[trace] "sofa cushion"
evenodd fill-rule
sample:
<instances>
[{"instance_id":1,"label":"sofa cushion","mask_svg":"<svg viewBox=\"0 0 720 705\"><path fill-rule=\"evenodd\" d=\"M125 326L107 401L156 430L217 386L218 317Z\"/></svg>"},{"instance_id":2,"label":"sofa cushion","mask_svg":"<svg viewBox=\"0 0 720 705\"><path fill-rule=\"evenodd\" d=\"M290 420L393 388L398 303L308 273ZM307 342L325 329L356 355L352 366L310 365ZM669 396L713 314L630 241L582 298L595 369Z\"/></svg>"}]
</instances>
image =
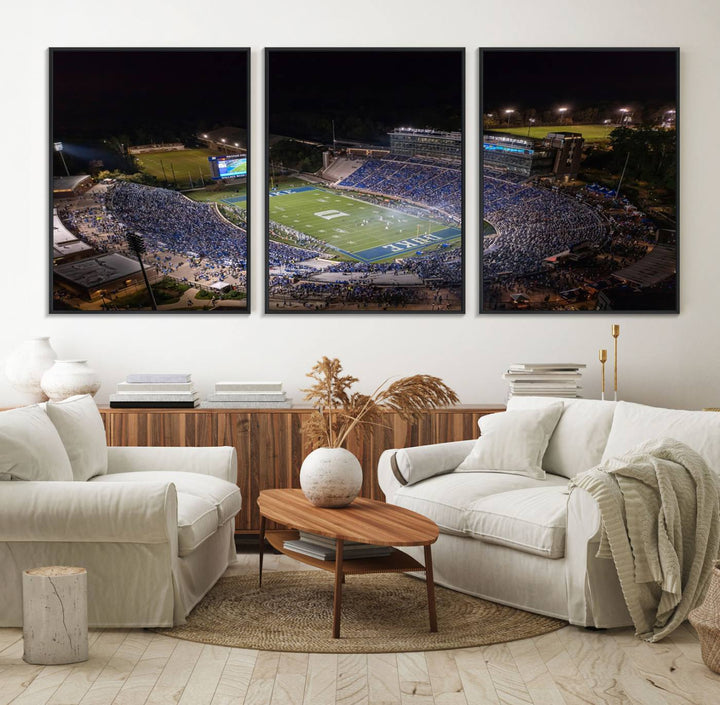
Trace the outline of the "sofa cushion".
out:
<instances>
[{"instance_id":1,"label":"sofa cushion","mask_svg":"<svg viewBox=\"0 0 720 705\"><path fill-rule=\"evenodd\" d=\"M542 463L543 469L547 472L570 478L579 473L596 466L601 462L612 424L616 402L587 399L563 399L564 410L550 438ZM554 397L513 397L508 401L507 410L517 410L543 407L558 401Z\"/></svg>"},{"instance_id":2,"label":"sofa cushion","mask_svg":"<svg viewBox=\"0 0 720 705\"><path fill-rule=\"evenodd\" d=\"M229 482L212 476L196 473L176 471L134 471L136 472L114 473L93 478L92 482L153 482L164 481L171 482L175 485L178 492L194 495L210 502L217 510L216 527L223 524L229 519L235 516L241 509L241 495L237 486Z\"/></svg>"},{"instance_id":3,"label":"sofa cushion","mask_svg":"<svg viewBox=\"0 0 720 705\"><path fill-rule=\"evenodd\" d=\"M73 481L73 472L69 458L58 433L44 410L36 405L0 412L0 479L37 481L41 480L62 481Z\"/></svg>"},{"instance_id":4,"label":"sofa cushion","mask_svg":"<svg viewBox=\"0 0 720 705\"><path fill-rule=\"evenodd\" d=\"M105 428L101 416L91 395L73 396L60 402L48 402L45 406L45 411L58 432L69 457L75 481L86 481L92 477L107 473L108 459Z\"/></svg>"},{"instance_id":5,"label":"sofa cushion","mask_svg":"<svg viewBox=\"0 0 720 705\"><path fill-rule=\"evenodd\" d=\"M542 462L550 437L563 411L563 403L556 403L540 409L529 409L497 413L484 416L479 419L480 435L468 457L458 466L456 472L495 472L521 474L540 479L545 477Z\"/></svg>"},{"instance_id":6,"label":"sofa cushion","mask_svg":"<svg viewBox=\"0 0 720 705\"><path fill-rule=\"evenodd\" d=\"M464 535L468 534L468 511L472 504L481 498L518 489L546 487L552 485L567 486L567 479L547 474L545 481L521 475L498 473L454 473L431 478L420 483L399 488L394 497L395 504L428 517L438 525L442 533Z\"/></svg>"},{"instance_id":7,"label":"sofa cushion","mask_svg":"<svg viewBox=\"0 0 720 705\"><path fill-rule=\"evenodd\" d=\"M488 542L553 559L563 558L565 551L565 537L566 533L568 492L566 483L559 485L519 489L481 498L470 504L467 511L467 531L475 538Z\"/></svg>"},{"instance_id":8,"label":"sofa cushion","mask_svg":"<svg viewBox=\"0 0 720 705\"><path fill-rule=\"evenodd\" d=\"M177 495L178 505L178 555L182 557L191 553L204 541L216 532L218 527L217 518L217 509L212 502L196 495L178 491Z\"/></svg>"},{"instance_id":9,"label":"sofa cushion","mask_svg":"<svg viewBox=\"0 0 720 705\"><path fill-rule=\"evenodd\" d=\"M714 473L720 477L720 413L666 409L626 402L618 402L607 444L602 458L602 462L614 457L619 457L632 450L645 441L663 438L672 438L684 443L700 454Z\"/></svg>"}]
</instances>

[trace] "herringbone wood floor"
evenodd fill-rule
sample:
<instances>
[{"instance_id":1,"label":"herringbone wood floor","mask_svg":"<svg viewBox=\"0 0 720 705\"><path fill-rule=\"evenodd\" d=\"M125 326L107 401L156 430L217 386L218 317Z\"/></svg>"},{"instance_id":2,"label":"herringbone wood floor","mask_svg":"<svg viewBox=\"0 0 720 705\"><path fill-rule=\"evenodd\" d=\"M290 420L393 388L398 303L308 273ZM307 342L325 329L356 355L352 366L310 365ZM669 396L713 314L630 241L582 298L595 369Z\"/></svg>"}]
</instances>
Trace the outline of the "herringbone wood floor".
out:
<instances>
[{"instance_id":1,"label":"herringbone wood floor","mask_svg":"<svg viewBox=\"0 0 720 705\"><path fill-rule=\"evenodd\" d=\"M0 704L109 705L392 705L573 705L577 704L708 705L720 704L720 678L703 665L696 634L686 625L663 642L652 645L635 639L630 629L596 632L570 627L537 638L484 647L437 652L357 655L297 654L252 651L180 641L142 630L102 630L90 632L90 661L78 665L45 667L22 662L22 632L18 629L0 629ZM266 556L266 570L295 570L301 566L285 556ZM255 571L257 556L242 553L232 573Z\"/></svg>"}]
</instances>

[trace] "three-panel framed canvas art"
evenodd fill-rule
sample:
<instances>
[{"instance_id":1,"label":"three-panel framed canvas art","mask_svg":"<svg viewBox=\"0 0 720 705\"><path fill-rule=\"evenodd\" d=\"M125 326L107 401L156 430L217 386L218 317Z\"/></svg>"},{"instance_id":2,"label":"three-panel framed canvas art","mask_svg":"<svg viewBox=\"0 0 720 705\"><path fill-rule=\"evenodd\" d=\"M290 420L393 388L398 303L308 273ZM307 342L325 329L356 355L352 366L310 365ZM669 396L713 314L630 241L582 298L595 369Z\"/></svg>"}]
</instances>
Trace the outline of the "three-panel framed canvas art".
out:
<instances>
[{"instance_id":1,"label":"three-panel framed canvas art","mask_svg":"<svg viewBox=\"0 0 720 705\"><path fill-rule=\"evenodd\" d=\"M56 48L50 50L50 312L246 313L263 306L266 313L463 313L466 309L483 313L558 312L678 312L678 49L481 49L478 105L465 104L466 51L461 48L281 48L265 50L264 125L250 123L250 49L100 49ZM250 307L250 280L264 281L264 302ZM265 213L252 212L251 180L263 190ZM465 174L478 168L480 193L467 193ZM465 281L469 268L477 268L479 291L469 291ZM262 135L264 155L250 154L255 130ZM478 126L472 155L466 149L466 130Z\"/></svg>"}]
</instances>

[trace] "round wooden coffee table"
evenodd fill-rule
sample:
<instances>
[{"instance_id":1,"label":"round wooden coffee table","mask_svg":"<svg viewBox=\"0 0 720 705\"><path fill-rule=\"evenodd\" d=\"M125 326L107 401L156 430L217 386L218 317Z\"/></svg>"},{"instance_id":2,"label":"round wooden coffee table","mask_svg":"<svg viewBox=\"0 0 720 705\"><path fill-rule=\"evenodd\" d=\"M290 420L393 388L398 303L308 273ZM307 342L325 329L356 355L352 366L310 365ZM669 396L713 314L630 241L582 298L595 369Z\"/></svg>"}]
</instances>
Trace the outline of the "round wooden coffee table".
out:
<instances>
[{"instance_id":1,"label":"round wooden coffee table","mask_svg":"<svg viewBox=\"0 0 720 705\"><path fill-rule=\"evenodd\" d=\"M437 539L439 530L436 524L422 515L390 504L358 497L349 506L341 508L321 508L313 506L299 489L274 489L262 491L257 501L261 517L259 553L259 580L261 586L265 537L275 549L299 561L335 573L332 636L339 639L342 590L345 575L374 573L426 571L430 632L437 632L437 621L432 563L431 546ZM326 561L310 557L284 548L284 541L298 538L298 529L337 540L335 561ZM424 546L425 566L403 552L394 549L388 557L343 560L343 541L353 541L384 546ZM266 530L266 519L288 526L288 530Z\"/></svg>"}]
</instances>

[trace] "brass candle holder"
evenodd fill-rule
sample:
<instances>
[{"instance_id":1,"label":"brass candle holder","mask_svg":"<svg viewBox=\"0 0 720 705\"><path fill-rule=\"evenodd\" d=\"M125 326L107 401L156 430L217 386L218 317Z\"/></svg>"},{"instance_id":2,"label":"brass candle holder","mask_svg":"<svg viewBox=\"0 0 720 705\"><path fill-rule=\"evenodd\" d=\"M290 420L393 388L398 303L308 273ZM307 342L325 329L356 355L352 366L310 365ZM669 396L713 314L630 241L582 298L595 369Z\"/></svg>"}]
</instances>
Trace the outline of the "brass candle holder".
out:
<instances>
[{"instance_id":1,"label":"brass candle holder","mask_svg":"<svg viewBox=\"0 0 720 705\"><path fill-rule=\"evenodd\" d=\"M611 333L614 340L614 400L617 401L618 399L618 372L617 374L618 364L617 358L618 352L618 339L620 332L620 326L616 324L612 324L611 329Z\"/></svg>"},{"instance_id":2,"label":"brass candle holder","mask_svg":"<svg viewBox=\"0 0 720 705\"><path fill-rule=\"evenodd\" d=\"M601 364L601 379L602 383L601 388L601 400L605 401L605 364L607 360L607 349L600 349L599 354L599 360Z\"/></svg>"}]
</instances>

